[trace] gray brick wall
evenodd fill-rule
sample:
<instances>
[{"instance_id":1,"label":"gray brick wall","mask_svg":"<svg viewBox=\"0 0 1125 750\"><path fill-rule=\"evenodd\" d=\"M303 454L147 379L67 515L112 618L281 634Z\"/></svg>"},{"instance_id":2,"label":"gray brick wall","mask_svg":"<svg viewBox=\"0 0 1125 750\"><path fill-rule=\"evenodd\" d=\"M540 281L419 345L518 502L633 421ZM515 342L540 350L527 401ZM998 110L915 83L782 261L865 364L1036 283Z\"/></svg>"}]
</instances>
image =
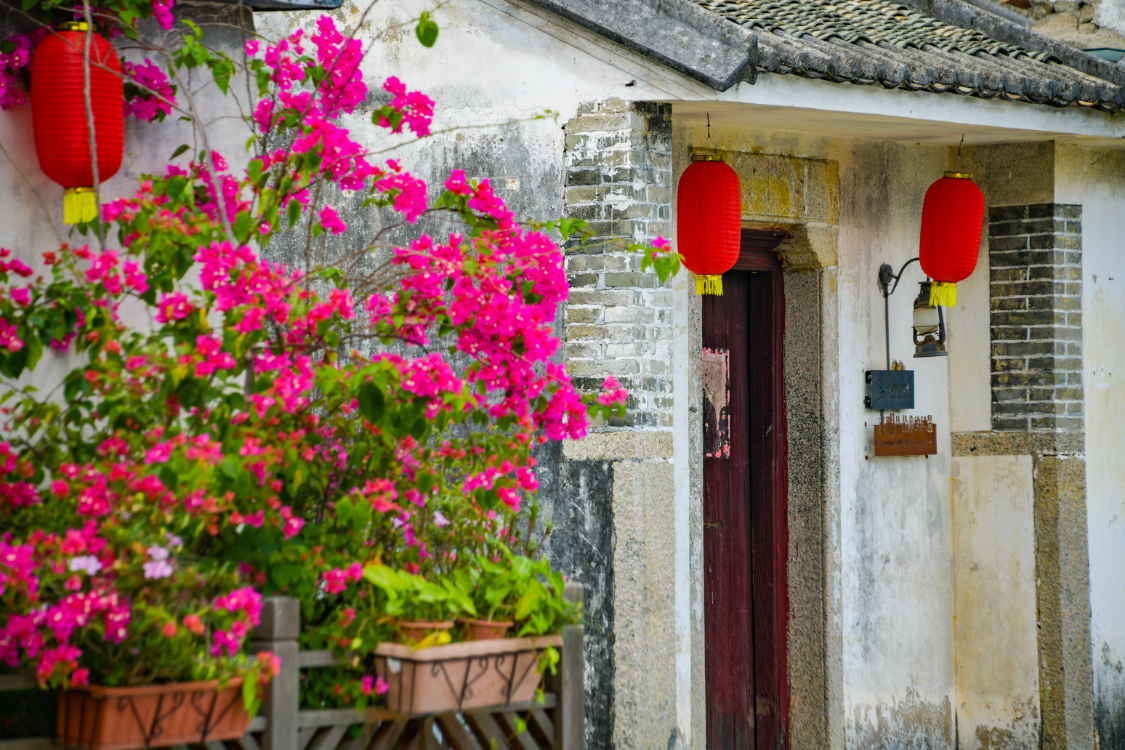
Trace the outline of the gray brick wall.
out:
<instances>
[{"instance_id":1,"label":"gray brick wall","mask_svg":"<svg viewBox=\"0 0 1125 750\"><path fill-rule=\"evenodd\" d=\"M1079 431L1083 430L1081 263L1081 205L1039 204L991 208L989 212L990 317L991 337L992 425L994 430L1028 432Z\"/></svg>"},{"instance_id":2,"label":"gray brick wall","mask_svg":"<svg viewBox=\"0 0 1125 750\"><path fill-rule=\"evenodd\" d=\"M565 128L566 183L564 201L567 217L586 219L595 235L583 245L572 241L567 248L567 273L572 288L565 315L565 356L568 369L581 391L598 390L606 374L614 374L630 393L625 419L612 422L611 427L668 428L672 421L671 325L672 293L653 273L639 271L640 255L625 252L624 243L671 236L672 155L671 106L610 100L582 106Z\"/></svg>"}]
</instances>

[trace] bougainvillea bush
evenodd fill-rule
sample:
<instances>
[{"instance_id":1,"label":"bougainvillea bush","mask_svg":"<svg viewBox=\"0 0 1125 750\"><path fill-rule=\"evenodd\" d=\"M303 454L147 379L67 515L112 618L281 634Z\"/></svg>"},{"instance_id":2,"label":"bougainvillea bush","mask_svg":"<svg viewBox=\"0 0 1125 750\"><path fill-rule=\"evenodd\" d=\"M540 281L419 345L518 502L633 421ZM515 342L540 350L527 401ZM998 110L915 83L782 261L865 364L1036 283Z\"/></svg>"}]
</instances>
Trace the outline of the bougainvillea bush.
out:
<instances>
[{"instance_id":1,"label":"bougainvillea bush","mask_svg":"<svg viewBox=\"0 0 1125 750\"><path fill-rule=\"evenodd\" d=\"M562 598L563 579L535 552L535 444L584 436L590 415L621 413L627 394L611 376L602 393L579 395L556 356L560 342L550 326L568 292L562 254L551 232L569 235L580 224L521 224L485 181L471 181L457 170L435 188L394 159L378 159L339 123L372 94L360 71L363 49L323 16L311 35L300 31L273 43L250 38L241 61L206 48L196 28L156 62L131 67L152 116L193 111L175 96L183 70L208 69L225 91L233 75L247 73L258 101L246 120L255 137L247 169L232 169L220 152L181 150L129 198L104 203L100 220L78 226L68 242L42 255L46 271L38 276L9 250L0 251L0 371L5 381L0 457L0 663L36 674L43 685L132 684L249 674L254 683L277 671L276 659L243 653L264 596L282 592L301 600L305 646L367 653L395 635L395 621L486 617L514 620L513 635L553 633L578 615ZM437 238L421 232L380 261L373 242L345 261L318 266L316 249L350 231L333 202L346 199L407 230L428 213L453 219L454 230ZM371 123L388 134L428 135L434 102L389 77ZM309 684L307 702L365 702L383 688L356 660L356 670L329 687ZM70 369L50 391L23 385L46 353L69 356ZM309 247L300 269L268 261L268 247L285 232ZM666 278L677 261L662 239L643 258ZM433 20L423 18L418 38L433 44Z\"/></svg>"}]
</instances>

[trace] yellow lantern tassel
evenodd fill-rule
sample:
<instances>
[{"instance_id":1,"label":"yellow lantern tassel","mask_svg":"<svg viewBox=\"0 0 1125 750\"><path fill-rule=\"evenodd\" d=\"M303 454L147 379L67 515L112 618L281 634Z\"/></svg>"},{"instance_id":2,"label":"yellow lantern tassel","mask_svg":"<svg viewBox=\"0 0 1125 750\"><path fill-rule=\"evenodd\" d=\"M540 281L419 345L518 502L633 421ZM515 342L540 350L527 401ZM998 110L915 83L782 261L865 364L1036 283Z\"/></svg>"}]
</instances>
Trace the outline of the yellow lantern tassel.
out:
<instances>
[{"instance_id":1,"label":"yellow lantern tassel","mask_svg":"<svg viewBox=\"0 0 1125 750\"><path fill-rule=\"evenodd\" d=\"M956 284L951 282L932 282L929 304L932 306L951 307L955 306L957 297L956 292Z\"/></svg>"},{"instance_id":2,"label":"yellow lantern tassel","mask_svg":"<svg viewBox=\"0 0 1125 750\"><path fill-rule=\"evenodd\" d=\"M64 200L64 223L73 224L92 221L98 216L96 197L92 187L66 188Z\"/></svg>"},{"instance_id":3,"label":"yellow lantern tassel","mask_svg":"<svg viewBox=\"0 0 1125 750\"><path fill-rule=\"evenodd\" d=\"M721 296L723 292L721 275L698 275L696 278L696 295L708 295Z\"/></svg>"}]
</instances>

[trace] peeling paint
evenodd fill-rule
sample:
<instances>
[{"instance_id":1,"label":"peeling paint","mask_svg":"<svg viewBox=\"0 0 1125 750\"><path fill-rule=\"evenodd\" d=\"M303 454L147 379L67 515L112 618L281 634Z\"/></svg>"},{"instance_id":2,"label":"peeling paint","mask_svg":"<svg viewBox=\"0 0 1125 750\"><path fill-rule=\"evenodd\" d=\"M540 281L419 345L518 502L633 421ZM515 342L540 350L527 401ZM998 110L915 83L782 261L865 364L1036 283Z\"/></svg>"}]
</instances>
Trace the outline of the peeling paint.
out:
<instances>
[{"instance_id":1,"label":"peeling paint","mask_svg":"<svg viewBox=\"0 0 1125 750\"><path fill-rule=\"evenodd\" d=\"M729 376L729 351L704 348L702 356L702 371L704 410L704 456L715 458L729 458L730 454L729 413L730 389Z\"/></svg>"},{"instance_id":2,"label":"peeling paint","mask_svg":"<svg viewBox=\"0 0 1125 750\"><path fill-rule=\"evenodd\" d=\"M952 707L947 697L937 701L929 701L922 699L914 689L908 689L902 698L888 703L881 702L873 706L860 704L853 707L853 720L848 732L850 739L848 746L857 750L938 750L944 748L953 749L953 728Z\"/></svg>"}]
</instances>

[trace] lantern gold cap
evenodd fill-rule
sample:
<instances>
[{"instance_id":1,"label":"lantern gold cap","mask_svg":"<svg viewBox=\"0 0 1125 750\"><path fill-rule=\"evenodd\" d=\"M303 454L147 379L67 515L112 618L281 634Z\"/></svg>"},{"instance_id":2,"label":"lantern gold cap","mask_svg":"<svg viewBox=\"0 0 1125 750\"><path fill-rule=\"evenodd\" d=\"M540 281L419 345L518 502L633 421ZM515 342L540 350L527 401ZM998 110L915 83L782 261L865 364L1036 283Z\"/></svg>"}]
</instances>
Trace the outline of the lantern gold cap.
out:
<instances>
[{"instance_id":1,"label":"lantern gold cap","mask_svg":"<svg viewBox=\"0 0 1125 750\"><path fill-rule=\"evenodd\" d=\"M84 21L72 21L60 24L59 28L60 30L75 31L88 31L88 24Z\"/></svg>"},{"instance_id":2,"label":"lantern gold cap","mask_svg":"<svg viewBox=\"0 0 1125 750\"><path fill-rule=\"evenodd\" d=\"M704 161L709 162L723 162L723 157L718 154L707 154L693 153L691 156L692 162Z\"/></svg>"},{"instance_id":3,"label":"lantern gold cap","mask_svg":"<svg viewBox=\"0 0 1125 750\"><path fill-rule=\"evenodd\" d=\"M972 174L959 172L946 171L943 176L947 178L964 179L972 179Z\"/></svg>"}]
</instances>

